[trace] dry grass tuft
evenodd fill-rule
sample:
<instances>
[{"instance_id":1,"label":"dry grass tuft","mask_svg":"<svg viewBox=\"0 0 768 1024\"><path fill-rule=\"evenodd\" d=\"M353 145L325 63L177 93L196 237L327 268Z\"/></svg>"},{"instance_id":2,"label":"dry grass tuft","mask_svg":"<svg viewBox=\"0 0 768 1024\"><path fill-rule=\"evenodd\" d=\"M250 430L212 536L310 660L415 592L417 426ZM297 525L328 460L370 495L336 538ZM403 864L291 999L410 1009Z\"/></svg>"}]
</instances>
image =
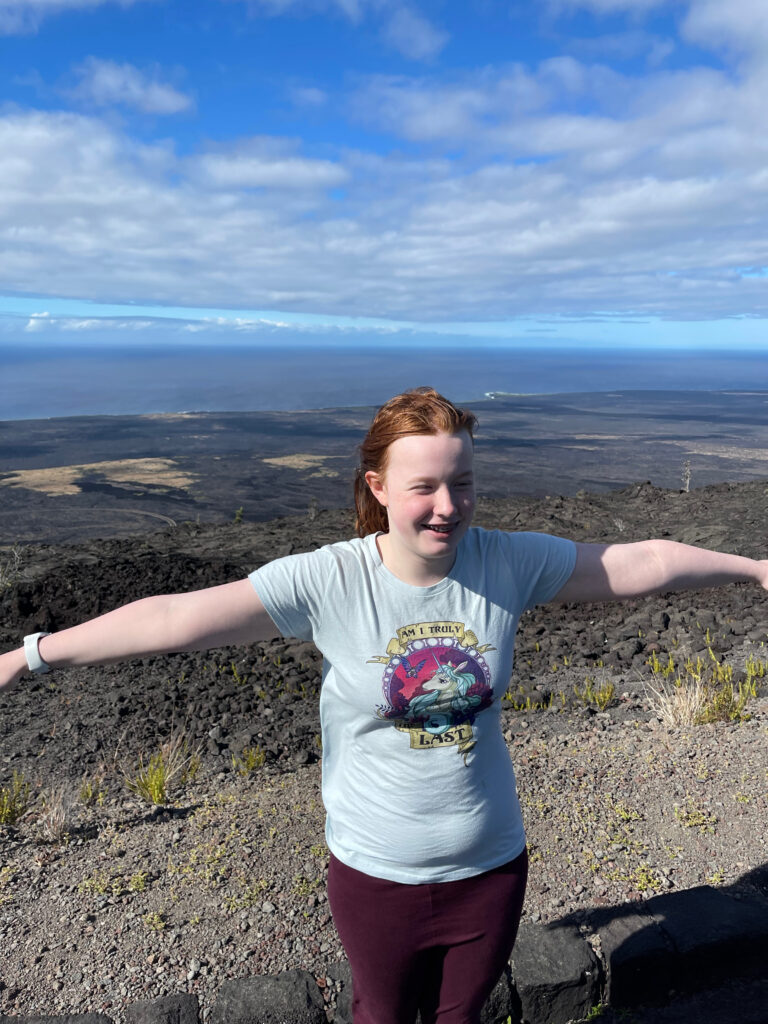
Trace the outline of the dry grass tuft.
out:
<instances>
[{"instance_id":1,"label":"dry grass tuft","mask_svg":"<svg viewBox=\"0 0 768 1024\"><path fill-rule=\"evenodd\" d=\"M64 840L74 825L77 811L78 796L68 785L61 785L44 792L42 796L42 807L38 814L38 823L45 837L52 842L60 842Z\"/></svg>"},{"instance_id":2,"label":"dry grass tuft","mask_svg":"<svg viewBox=\"0 0 768 1024\"><path fill-rule=\"evenodd\" d=\"M645 694L652 711L665 727L669 729L691 726L702 722L708 699L707 689L701 679L694 679L680 683L676 678L655 675L644 683Z\"/></svg>"},{"instance_id":3,"label":"dry grass tuft","mask_svg":"<svg viewBox=\"0 0 768 1024\"><path fill-rule=\"evenodd\" d=\"M23 572L22 565L23 559L22 550L19 546L15 546L0 552L0 590L8 588L12 586L23 578Z\"/></svg>"}]
</instances>

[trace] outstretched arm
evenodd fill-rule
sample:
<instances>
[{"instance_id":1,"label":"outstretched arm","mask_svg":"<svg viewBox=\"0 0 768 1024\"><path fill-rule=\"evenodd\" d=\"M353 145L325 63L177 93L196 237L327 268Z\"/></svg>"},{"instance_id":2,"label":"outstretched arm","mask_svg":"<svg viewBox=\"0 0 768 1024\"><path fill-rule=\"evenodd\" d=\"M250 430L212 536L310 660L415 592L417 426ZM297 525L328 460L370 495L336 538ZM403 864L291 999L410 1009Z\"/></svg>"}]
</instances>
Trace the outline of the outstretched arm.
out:
<instances>
[{"instance_id":1,"label":"outstretched arm","mask_svg":"<svg viewBox=\"0 0 768 1024\"><path fill-rule=\"evenodd\" d=\"M722 553L665 540L650 540L636 543L603 545L593 544L577 544L577 558L573 573L553 600L567 602L608 601L639 597L661 592L714 587L736 582L753 581L768 589L768 560L759 561L740 556Z\"/></svg>"},{"instance_id":2,"label":"outstretched arm","mask_svg":"<svg viewBox=\"0 0 768 1024\"><path fill-rule=\"evenodd\" d=\"M131 603L97 618L42 638L39 645L40 656L52 667L97 665L156 654L199 650L258 641L278 637L279 631L270 618L249 580L245 580L183 594L151 597ZM0 692L13 686L28 669L23 648L0 656Z\"/></svg>"}]
</instances>

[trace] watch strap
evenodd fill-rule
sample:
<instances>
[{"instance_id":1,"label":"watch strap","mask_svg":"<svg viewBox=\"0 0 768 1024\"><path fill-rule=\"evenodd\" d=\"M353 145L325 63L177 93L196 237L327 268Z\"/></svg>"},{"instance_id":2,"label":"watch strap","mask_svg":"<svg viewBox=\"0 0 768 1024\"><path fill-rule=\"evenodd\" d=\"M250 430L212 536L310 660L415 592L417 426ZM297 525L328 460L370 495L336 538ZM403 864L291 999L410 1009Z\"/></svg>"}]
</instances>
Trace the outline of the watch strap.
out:
<instances>
[{"instance_id":1,"label":"watch strap","mask_svg":"<svg viewBox=\"0 0 768 1024\"><path fill-rule=\"evenodd\" d=\"M44 661L40 655L38 646L40 639L51 634L47 632L38 632L24 637L24 649L28 667L31 672L37 674L47 673L51 670L51 666Z\"/></svg>"}]
</instances>

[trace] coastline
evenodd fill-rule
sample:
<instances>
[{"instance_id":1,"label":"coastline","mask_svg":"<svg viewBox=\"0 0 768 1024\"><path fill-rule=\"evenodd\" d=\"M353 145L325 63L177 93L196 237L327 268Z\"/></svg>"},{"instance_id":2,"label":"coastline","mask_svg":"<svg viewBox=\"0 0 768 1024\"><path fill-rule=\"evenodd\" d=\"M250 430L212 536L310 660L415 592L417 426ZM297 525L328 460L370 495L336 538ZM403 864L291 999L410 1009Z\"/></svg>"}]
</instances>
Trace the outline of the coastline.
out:
<instances>
[{"instance_id":1,"label":"coastline","mask_svg":"<svg viewBox=\"0 0 768 1024\"><path fill-rule=\"evenodd\" d=\"M597 393L631 388L647 390L691 390L748 389L767 377L768 358L762 350L648 349L563 345L517 344L369 345L244 345L230 344L136 345L114 338L107 345L46 345L42 339L0 346L0 418L27 420L41 411L61 417L86 414L134 415L167 411L256 411L331 408L348 403L351 395L359 405L372 406L409 387L427 382L457 402L482 400L485 393L498 391L533 396L540 394Z\"/></svg>"}]
</instances>

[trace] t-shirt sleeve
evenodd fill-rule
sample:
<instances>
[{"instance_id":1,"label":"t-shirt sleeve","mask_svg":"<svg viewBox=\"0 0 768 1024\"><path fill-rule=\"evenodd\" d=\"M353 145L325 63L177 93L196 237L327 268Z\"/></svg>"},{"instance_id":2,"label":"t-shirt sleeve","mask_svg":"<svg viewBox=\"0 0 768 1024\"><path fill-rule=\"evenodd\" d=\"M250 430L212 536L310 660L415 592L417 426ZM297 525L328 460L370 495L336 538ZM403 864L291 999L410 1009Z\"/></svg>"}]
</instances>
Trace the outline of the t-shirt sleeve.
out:
<instances>
[{"instance_id":1,"label":"t-shirt sleeve","mask_svg":"<svg viewBox=\"0 0 768 1024\"><path fill-rule=\"evenodd\" d=\"M312 640L320 623L324 599L329 580L329 570L328 559L323 549L311 552L283 557L272 561L249 574L249 579L271 618L277 626L282 636Z\"/></svg>"},{"instance_id":2,"label":"t-shirt sleeve","mask_svg":"<svg viewBox=\"0 0 768 1024\"><path fill-rule=\"evenodd\" d=\"M571 540L542 533L501 533L500 537L502 550L523 611L536 605L548 602L557 594L571 576L576 562L576 544Z\"/></svg>"}]
</instances>

